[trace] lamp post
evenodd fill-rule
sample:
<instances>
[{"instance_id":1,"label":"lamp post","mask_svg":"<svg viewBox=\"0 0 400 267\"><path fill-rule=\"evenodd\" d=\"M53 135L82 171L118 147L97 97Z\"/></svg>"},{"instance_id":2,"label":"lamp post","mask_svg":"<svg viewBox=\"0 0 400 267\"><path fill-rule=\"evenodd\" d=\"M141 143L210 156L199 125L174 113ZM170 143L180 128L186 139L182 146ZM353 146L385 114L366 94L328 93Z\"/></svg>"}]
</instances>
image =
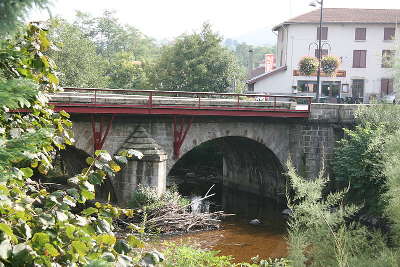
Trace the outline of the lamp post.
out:
<instances>
[{"instance_id":1,"label":"lamp post","mask_svg":"<svg viewBox=\"0 0 400 267\"><path fill-rule=\"evenodd\" d=\"M310 6L316 7L318 3L320 6L320 19L319 23L318 40L318 63L317 76L316 101L319 102L320 94L320 78L321 70L320 72L322 54L321 51L321 42L322 28L323 8L323 0L318 0L320 1L312 1L314 2L310 3Z\"/></svg>"}]
</instances>

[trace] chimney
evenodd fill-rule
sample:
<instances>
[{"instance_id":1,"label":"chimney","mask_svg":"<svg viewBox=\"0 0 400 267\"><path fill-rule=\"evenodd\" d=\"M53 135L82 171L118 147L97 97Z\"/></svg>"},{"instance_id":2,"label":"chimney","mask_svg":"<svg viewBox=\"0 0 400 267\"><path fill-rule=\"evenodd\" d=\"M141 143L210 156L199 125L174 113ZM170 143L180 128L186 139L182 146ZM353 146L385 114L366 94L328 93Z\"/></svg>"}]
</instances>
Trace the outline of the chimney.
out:
<instances>
[{"instance_id":1,"label":"chimney","mask_svg":"<svg viewBox=\"0 0 400 267\"><path fill-rule=\"evenodd\" d=\"M275 69L276 62L275 59L275 55L273 54L265 54L265 71L266 73L272 71L274 69Z\"/></svg>"},{"instance_id":2,"label":"chimney","mask_svg":"<svg viewBox=\"0 0 400 267\"><path fill-rule=\"evenodd\" d=\"M249 55L248 70L248 78L250 79L252 78L253 64L253 54L254 50L253 49L249 49Z\"/></svg>"}]
</instances>

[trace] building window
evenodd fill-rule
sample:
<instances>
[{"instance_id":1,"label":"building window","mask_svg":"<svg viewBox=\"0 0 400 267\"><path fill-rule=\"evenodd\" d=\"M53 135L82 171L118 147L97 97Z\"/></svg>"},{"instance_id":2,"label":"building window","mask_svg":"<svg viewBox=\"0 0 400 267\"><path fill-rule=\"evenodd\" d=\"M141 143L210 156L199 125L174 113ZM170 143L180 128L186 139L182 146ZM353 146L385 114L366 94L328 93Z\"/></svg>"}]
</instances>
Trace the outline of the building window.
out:
<instances>
[{"instance_id":1,"label":"building window","mask_svg":"<svg viewBox=\"0 0 400 267\"><path fill-rule=\"evenodd\" d=\"M321 30L322 28L321 35L321 40L327 40L328 38L328 27L322 27ZM320 29L318 26L317 31L317 40L319 40Z\"/></svg>"},{"instance_id":2,"label":"building window","mask_svg":"<svg viewBox=\"0 0 400 267\"><path fill-rule=\"evenodd\" d=\"M248 91L253 92L254 92L254 83L249 83L248 86Z\"/></svg>"},{"instance_id":3,"label":"building window","mask_svg":"<svg viewBox=\"0 0 400 267\"><path fill-rule=\"evenodd\" d=\"M395 28L384 28L384 40L394 40L395 36Z\"/></svg>"},{"instance_id":4,"label":"building window","mask_svg":"<svg viewBox=\"0 0 400 267\"><path fill-rule=\"evenodd\" d=\"M393 79L381 79L381 96L389 95L393 93Z\"/></svg>"},{"instance_id":5,"label":"building window","mask_svg":"<svg viewBox=\"0 0 400 267\"><path fill-rule=\"evenodd\" d=\"M359 41L366 40L366 28L356 28L355 31L355 40Z\"/></svg>"},{"instance_id":6,"label":"building window","mask_svg":"<svg viewBox=\"0 0 400 267\"><path fill-rule=\"evenodd\" d=\"M366 50L353 50L353 68L366 68Z\"/></svg>"},{"instance_id":7,"label":"building window","mask_svg":"<svg viewBox=\"0 0 400 267\"><path fill-rule=\"evenodd\" d=\"M328 49L321 49L321 57L327 56L328 54ZM315 51L315 57L318 58L319 52L318 54L319 50L317 48Z\"/></svg>"},{"instance_id":8,"label":"building window","mask_svg":"<svg viewBox=\"0 0 400 267\"><path fill-rule=\"evenodd\" d=\"M364 89L364 80L362 79L355 79L353 80L352 81L352 96L354 97L361 98L363 97Z\"/></svg>"},{"instance_id":9,"label":"building window","mask_svg":"<svg viewBox=\"0 0 400 267\"><path fill-rule=\"evenodd\" d=\"M307 93L314 93L316 92L317 82L315 81L309 81L299 80L297 83L297 88L298 92Z\"/></svg>"},{"instance_id":10,"label":"building window","mask_svg":"<svg viewBox=\"0 0 400 267\"><path fill-rule=\"evenodd\" d=\"M321 88L321 90L322 96L327 97L338 97L340 94L341 81L322 81Z\"/></svg>"},{"instance_id":11,"label":"building window","mask_svg":"<svg viewBox=\"0 0 400 267\"><path fill-rule=\"evenodd\" d=\"M393 61L395 53L395 51L393 50L382 50L382 68L392 68L393 66Z\"/></svg>"}]
</instances>

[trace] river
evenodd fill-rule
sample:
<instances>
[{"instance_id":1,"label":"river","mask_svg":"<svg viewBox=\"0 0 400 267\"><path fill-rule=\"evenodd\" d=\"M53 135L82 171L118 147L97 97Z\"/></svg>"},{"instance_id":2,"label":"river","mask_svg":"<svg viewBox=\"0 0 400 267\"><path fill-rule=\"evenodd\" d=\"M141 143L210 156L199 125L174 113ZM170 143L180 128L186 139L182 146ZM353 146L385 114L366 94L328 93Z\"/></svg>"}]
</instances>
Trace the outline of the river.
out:
<instances>
[{"instance_id":1,"label":"river","mask_svg":"<svg viewBox=\"0 0 400 267\"><path fill-rule=\"evenodd\" d=\"M196 246L204 249L219 250L221 255L230 255L234 257L236 262L251 262L251 258L258 255L264 259L269 257L278 258L287 256L287 247L285 238L286 234L286 224L285 220L281 214L282 207L269 199L263 199L252 194L224 189L221 196L217 194L213 201L216 205L211 209L222 209L227 213L233 213L237 215L225 218L219 230L190 233L185 235L163 237L162 240L169 241ZM254 219L258 219L261 223L257 225L252 225L248 223Z\"/></svg>"}]
</instances>

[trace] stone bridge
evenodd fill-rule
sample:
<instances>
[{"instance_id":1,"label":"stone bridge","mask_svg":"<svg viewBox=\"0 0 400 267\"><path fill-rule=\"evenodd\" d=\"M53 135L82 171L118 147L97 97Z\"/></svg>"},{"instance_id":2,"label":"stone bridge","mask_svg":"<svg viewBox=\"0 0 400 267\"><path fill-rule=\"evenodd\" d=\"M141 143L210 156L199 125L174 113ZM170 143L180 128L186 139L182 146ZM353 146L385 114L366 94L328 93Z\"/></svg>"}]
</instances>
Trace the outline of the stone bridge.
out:
<instances>
[{"instance_id":1,"label":"stone bridge","mask_svg":"<svg viewBox=\"0 0 400 267\"><path fill-rule=\"evenodd\" d=\"M218 146L223 153L223 185L279 200L284 198L286 180L284 175L286 163L290 158L301 174L311 179L317 175L323 163L331 158L335 143L342 135L342 128L350 126L354 123L353 113L357 105L313 104L307 117L233 116L182 116L163 114L120 114L113 116L106 114L96 114L97 118L85 113L72 113L73 129L76 141L75 146L76 154L72 153L72 160L78 155L92 155L96 144L113 154L122 149L133 148L145 153L143 160L131 160L112 182L118 202L125 204L138 184L146 184L156 188L160 193L165 191L168 174L178 160L189 151L203 143L210 142Z\"/></svg>"}]
</instances>

